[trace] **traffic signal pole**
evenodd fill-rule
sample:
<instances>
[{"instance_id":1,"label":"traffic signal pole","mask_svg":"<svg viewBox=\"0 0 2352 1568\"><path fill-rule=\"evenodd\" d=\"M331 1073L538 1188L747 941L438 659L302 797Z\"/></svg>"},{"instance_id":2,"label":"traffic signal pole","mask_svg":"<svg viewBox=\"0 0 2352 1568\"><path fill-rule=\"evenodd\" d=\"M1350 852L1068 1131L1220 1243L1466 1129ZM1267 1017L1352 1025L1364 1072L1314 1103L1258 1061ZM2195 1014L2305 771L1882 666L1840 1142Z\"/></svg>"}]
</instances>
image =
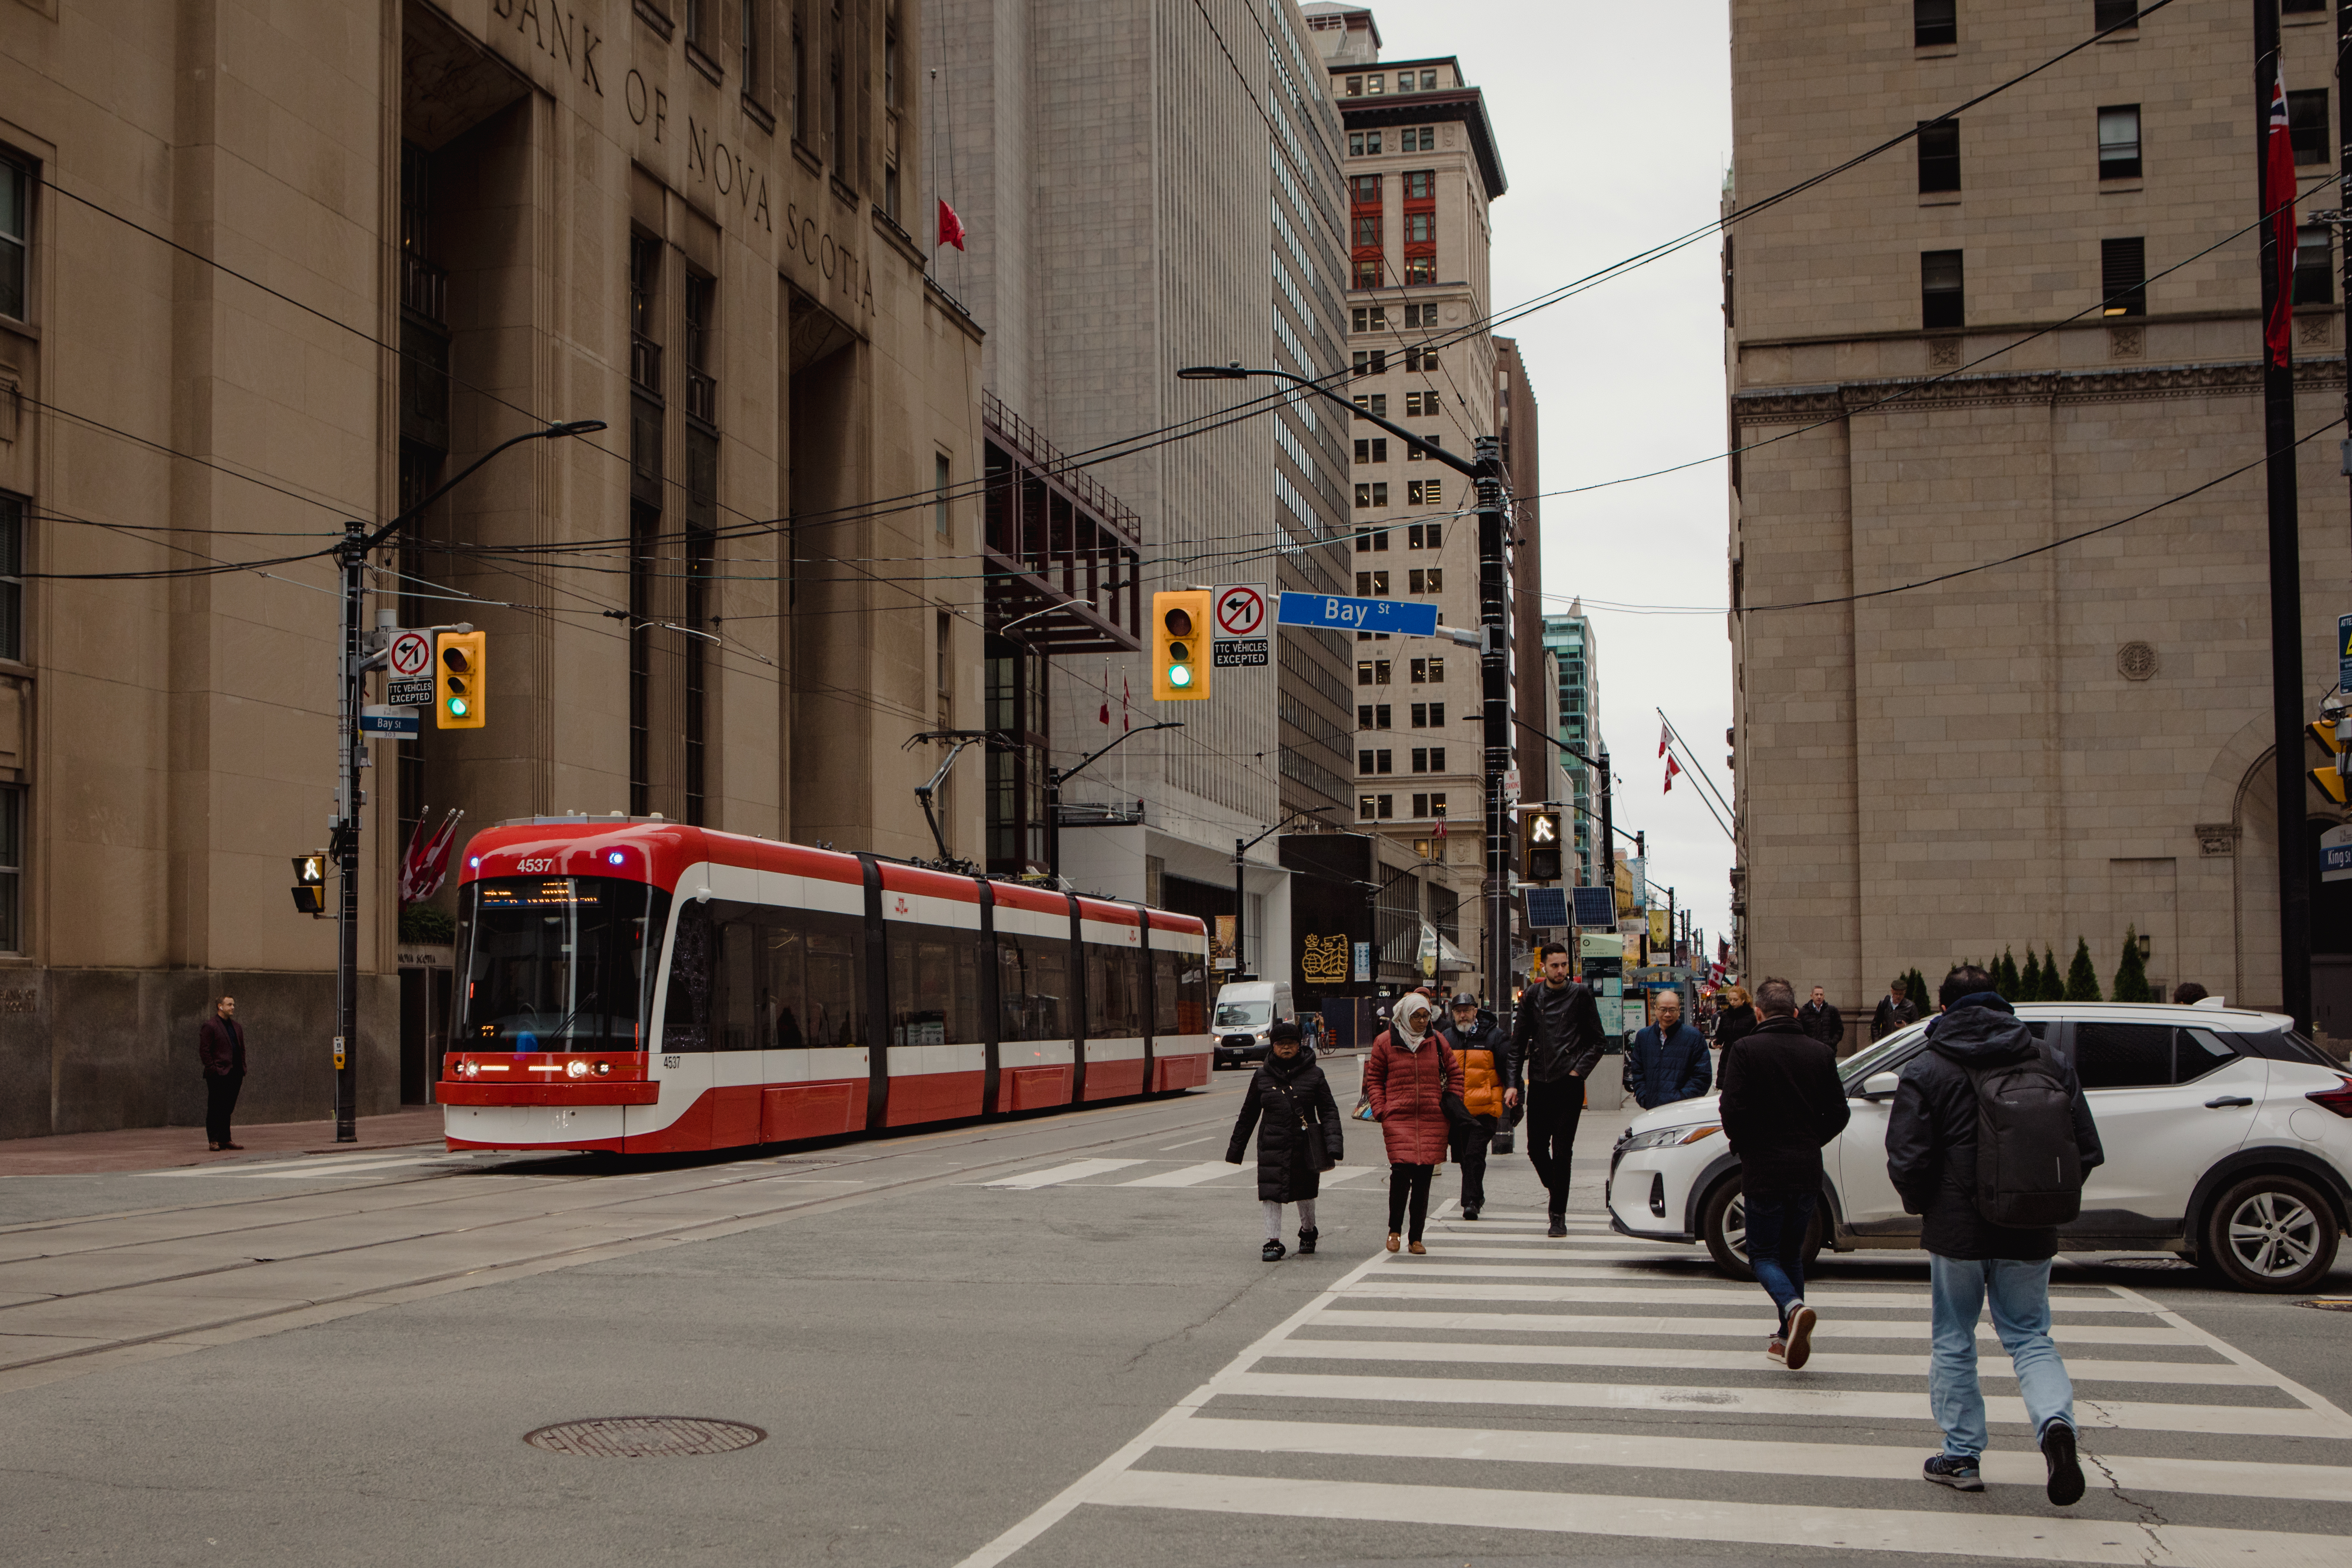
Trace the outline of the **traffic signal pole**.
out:
<instances>
[{"instance_id":1,"label":"traffic signal pole","mask_svg":"<svg viewBox=\"0 0 2352 1568\"><path fill-rule=\"evenodd\" d=\"M337 1008L333 1043L335 1142L355 1143L358 1035L358 946L361 811L364 804L362 718L366 672L381 661L382 649L366 649L363 625L366 564L369 555L444 495L509 448L527 441L589 434L607 428L604 421L589 420L554 424L514 437L489 449L463 470L371 532L358 521L348 521L335 556L342 572L342 635L341 653L337 788L330 825L330 857L340 877L338 909Z\"/></svg>"}]
</instances>

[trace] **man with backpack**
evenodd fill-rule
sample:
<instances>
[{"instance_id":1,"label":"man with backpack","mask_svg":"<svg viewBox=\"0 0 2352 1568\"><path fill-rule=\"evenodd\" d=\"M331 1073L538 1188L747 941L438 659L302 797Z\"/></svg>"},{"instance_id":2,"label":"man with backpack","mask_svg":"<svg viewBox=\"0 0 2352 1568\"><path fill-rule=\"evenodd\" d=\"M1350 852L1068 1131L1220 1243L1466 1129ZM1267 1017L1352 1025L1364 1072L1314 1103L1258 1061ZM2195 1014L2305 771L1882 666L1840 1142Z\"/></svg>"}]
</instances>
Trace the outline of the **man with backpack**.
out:
<instances>
[{"instance_id":1,"label":"man with backpack","mask_svg":"<svg viewBox=\"0 0 2352 1568\"><path fill-rule=\"evenodd\" d=\"M1928 1048L1904 1068L1885 1133L1889 1175L1909 1213L1923 1215L1921 1244L1930 1255L1932 1346L1929 1373L1930 1411L1946 1437L1943 1451L1926 1461L1923 1479L1971 1493L1983 1490L1979 1460L1988 1440L1984 1403L1977 1374L1977 1321L1989 1299L1995 1330L2013 1363L2021 1397L2045 1461L2049 1501L2068 1506L2084 1495L2069 1377L2051 1335L2049 1285L2059 1226L2077 1216L2084 1176L2104 1160L2100 1142L2074 1068L2033 1037L1980 967L1951 969L1940 986L1941 1015L1929 1025Z\"/></svg>"}]
</instances>

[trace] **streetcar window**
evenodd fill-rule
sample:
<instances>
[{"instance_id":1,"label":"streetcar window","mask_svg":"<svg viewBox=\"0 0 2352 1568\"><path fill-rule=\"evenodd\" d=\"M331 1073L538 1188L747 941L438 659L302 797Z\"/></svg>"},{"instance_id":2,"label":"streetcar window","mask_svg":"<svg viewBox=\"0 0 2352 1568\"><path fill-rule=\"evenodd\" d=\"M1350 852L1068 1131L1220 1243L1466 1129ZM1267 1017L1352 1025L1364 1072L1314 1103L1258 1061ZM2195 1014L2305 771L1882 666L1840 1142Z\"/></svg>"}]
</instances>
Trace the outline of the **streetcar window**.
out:
<instances>
[{"instance_id":1,"label":"streetcar window","mask_svg":"<svg viewBox=\"0 0 2352 1568\"><path fill-rule=\"evenodd\" d=\"M980 1041L976 961L977 933L940 927L892 924L888 933L889 986L893 1045L912 1046L971 1043Z\"/></svg>"},{"instance_id":2,"label":"streetcar window","mask_svg":"<svg viewBox=\"0 0 2352 1568\"><path fill-rule=\"evenodd\" d=\"M855 1048L866 1038L862 995L863 928L856 917L726 900L691 903L680 911L664 1026L665 1051Z\"/></svg>"},{"instance_id":3,"label":"streetcar window","mask_svg":"<svg viewBox=\"0 0 2352 1568\"><path fill-rule=\"evenodd\" d=\"M996 938L999 967L1000 1040L1010 1042L1063 1040L1072 1037L1067 1004L1069 986L1068 942L1063 939L999 933Z\"/></svg>"},{"instance_id":4,"label":"streetcar window","mask_svg":"<svg viewBox=\"0 0 2352 1568\"><path fill-rule=\"evenodd\" d=\"M1181 1018L1184 1033L1204 1033L1209 1012L1210 981L1206 956L1199 953L1185 954L1181 979L1183 996Z\"/></svg>"},{"instance_id":5,"label":"streetcar window","mask_svg":"<svg viewBox=\"0 0 2352 1568\"><path fill-rule=\"evenodd\" d=\"M1180 955L1172 951L1156 949L1152 954L1153 975L1152 998L1154 1036L1164 1036L1185 1032L1181 1022Z\"/></svg>"},{"instance_id":6,"label":"streetcar window","mask_svg":"<svg viewBox=\"0 0 2352 1568\"><path fill-rule=\"evenodd\" d=\"M605 878L483 879L467 885L461 897L460 963L464 979L457 1038L473 1047L515 1050L632 1051L646 1049L645 1034L669 895L645 884Z\"/></svg>"},{"instance_id":7,"label":"streetcar window","mask_svg":"<svg viewBox=\"0 0 2352 1568\"><path fill-rule=\"evenodd\" d=\"M1087 1035L1092 1038L1139 1037L1143 1033L1142 952L1090 942L1085 944L1087 965Z\"/></svg>"}]
</instances>

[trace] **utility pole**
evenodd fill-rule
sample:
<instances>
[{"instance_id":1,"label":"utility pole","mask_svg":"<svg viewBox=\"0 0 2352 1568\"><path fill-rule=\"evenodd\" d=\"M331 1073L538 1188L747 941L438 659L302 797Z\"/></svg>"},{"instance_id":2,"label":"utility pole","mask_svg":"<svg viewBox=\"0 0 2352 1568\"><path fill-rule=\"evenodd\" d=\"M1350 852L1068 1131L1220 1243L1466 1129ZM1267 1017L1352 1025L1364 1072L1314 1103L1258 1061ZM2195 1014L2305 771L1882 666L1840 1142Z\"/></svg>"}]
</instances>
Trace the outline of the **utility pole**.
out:
<instances>
[{"instance_id":1,"label":"utility pole","mask_svg":"<svg viewBox=\"0 0 2352 1568\"><path fill-rule=\"evenodd\" d=\"M1611 889L1612 911L1615 884L1614 868L1614 834L1611 758L1604 744L1599 755L1601 833L1596 882Z\"/></svg>"},{"instance_id":2,"label":"utility pole","mask_svg":"<svg viewBox=\"0 0 2352 1568\"><path fill-rule=\"evenodd\" d=\"M2265 343L2263 357L2264 444L2266 454L2276 824L2283 1008L2305 1031L2312 1020L2309 868L2305 846L2304 695L2299 523L2296 487L2291 331L2275 353ZM2282 299L2281 266L2280 236L2270 206L2292 199L2294 190L2273 191L2268 176L2272 109L2279 79L2280 22L2277 0L2254 0L2254 91L2259 198L2261 294L2266 339L2275 311L2291 321L2292 299Z\"/></svg>"},{"instance_id":3,"label":"utility pole","mask_svg":"<svg viewBox=\"0 0 2352 1568\"><path fill-rule=\"evenodd\" d=\"M1501 1026L1507 1030L1515 1024L1505 993L1512 967L1507 913L1509 882L1508 809L1504 799L1503 775L1510 767L1511 728L1507 616L1509 595L1505 552L1507 518L1503 490L1500 443L1494 436L1481 436L1475 441L1482 646L1480 650L1486 808L1486 874L1489 902L1487 990Z\"/></svg>"},{"instance_id":4,"label":"utility pole","mask_svg":"<svg viewBox=\"0 0 2352 1568\"><path fill-rule=\"evenodd\" d=\"M1253 838L1244 840L1237 836L1234 858L1234 979L1244 978L1245 971L1245 898L1244 878L1246 851L1301 816L1316 816L1327 808L1303 808L1293 811Z\"/></svg>"},{"instance_id":5,"label":"utility pole","mask_svg":"<svg viewBox=\"0 0 2352 1568\"><path fill-rule=\"evenodd\" d=\"M1048 878L1051 884L1058 886L1060 879L1059 862L1061 816L1060 785L1130 738L1155 731L1184 727L1182 721L1160 721L1125 731L1110 742L1067 769L1049 767L1047 773L1046 811Z\"/></svg>"}]
</instances>

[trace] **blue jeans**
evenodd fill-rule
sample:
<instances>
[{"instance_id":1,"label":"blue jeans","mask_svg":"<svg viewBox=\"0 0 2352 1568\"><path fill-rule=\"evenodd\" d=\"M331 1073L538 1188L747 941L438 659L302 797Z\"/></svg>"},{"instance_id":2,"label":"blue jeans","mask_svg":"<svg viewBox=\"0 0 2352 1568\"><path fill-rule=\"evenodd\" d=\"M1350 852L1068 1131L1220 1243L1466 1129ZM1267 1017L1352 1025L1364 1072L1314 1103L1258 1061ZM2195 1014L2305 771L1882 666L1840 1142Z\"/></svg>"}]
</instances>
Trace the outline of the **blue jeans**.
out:
<instances>
[{"instance_id":1,"label":"blue jeans","mask_svg":"<svg viewBox=\"0 0 2352 1568\"><path fill-rule=\"evenodd\" d=\"M1932 1342L1928 1393L1933 1416L1945 1435L1946 1456L1975 1459L1988 1443L1985 1406L1977 1374L1977 1322L1989 1297L1994 1328L2015 1367L2023 1403L2037 1441L2051 1421L2074 1425L2071 1384L2062 1358L2051 1339L2050 1261L1953 1259L1931 1254Z\"/></svg>"},{"instance_id":2,"label":"blue jeans","mask_svg":"<svg viewBox=\"0 0 2352 1568\"><path fill-rule=\"evenodd\" d=\"M1814 1192L1793 1190L1779 1192L1750 1192L1744 1194L1747 1252L1754 1275L1774 1300L1783 1330L1791 1306L1802 1299L1805 1243L1817 1198Z\"/></svg>"}]
</instances>

